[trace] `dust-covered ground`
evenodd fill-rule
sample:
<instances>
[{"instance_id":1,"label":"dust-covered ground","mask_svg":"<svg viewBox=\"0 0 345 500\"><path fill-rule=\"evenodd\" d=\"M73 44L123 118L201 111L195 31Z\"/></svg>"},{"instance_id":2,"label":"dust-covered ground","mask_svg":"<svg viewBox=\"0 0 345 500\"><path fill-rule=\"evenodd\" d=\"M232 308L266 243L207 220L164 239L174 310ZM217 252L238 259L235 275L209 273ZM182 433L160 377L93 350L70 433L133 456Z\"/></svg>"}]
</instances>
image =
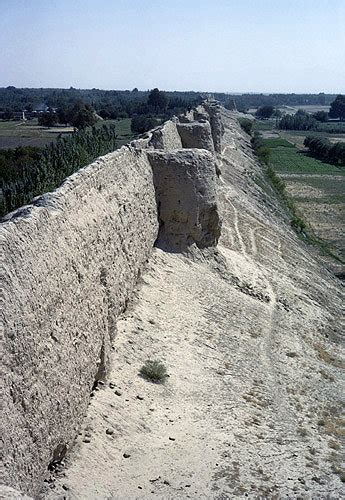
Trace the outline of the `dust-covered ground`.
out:
<instances>
[{"instance_id":1,"label":"dust-covered ground","mask_svg":"<svg viewBox=\"0 0 345 500\"><path fill-rule=\"evenodd\" d=\"M217 249L201 251L193 247L187 256L155 249L126 313L118 322L118 334L114 342L113 367L106 382L93 392L88 412L75 446L47 480L43 498L94 499L257 498L340 498L344 493L341 472L341 438L343 434L341 411L341 306L343 297L340 281L325 269L298 239L284 219L284 214L266 185L259 167L252 156L249 145L230 113L224 111L225 136L223 153L220 157L219 202L223 219L222 235ZM166 365L169 376L164 384L154 384L139 376L139 370L147 359L159 359Z\"/></svg>"}]
</instances>

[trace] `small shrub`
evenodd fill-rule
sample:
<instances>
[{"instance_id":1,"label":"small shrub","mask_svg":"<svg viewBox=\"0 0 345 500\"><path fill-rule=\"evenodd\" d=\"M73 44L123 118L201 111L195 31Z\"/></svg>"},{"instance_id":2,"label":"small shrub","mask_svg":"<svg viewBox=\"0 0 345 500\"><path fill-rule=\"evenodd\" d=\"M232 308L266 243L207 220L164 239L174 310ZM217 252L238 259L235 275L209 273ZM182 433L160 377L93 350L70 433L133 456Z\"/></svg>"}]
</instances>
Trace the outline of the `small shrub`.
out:
<instances>
[{"instance_id":1,"label":"small shrub","mask_svg":"<svg viewBox=\"0 0 345 500\"><path fill-rule=\"evenodd\" d=\"M147 360L140 370L140 374L145 378L152 381L157 383L160 382L164 382L167 376L167 370L164 364L158 360Z\"/></svg>"},{"instance_id":2,"label":"small shrub","mask_svg":"<svg viewBox=\"0 0 345 500\"><path fill-rule=\"evenodd\" d=\"M260 161L268 166L270 157L271 152L270 148L264 147L259 147L256 152L257 155Z\"/></svg>"},{"instance_id":3,"label":"small shrub","mask_svg":"<svg viewBox=\"0 0 345 500\"><path fill-rule=\"evenodd\" d=\"M306 229L306 225L304 221L299 217L295 215L294 215L291 220L290 223L293 228L299 233L302 233Z\"/></svg>"},{"instance_id":4,"label":"small shrub","mask_svg":"<svg viewBox=\"0 0 345 500\"><path fill-rule=\"evenodd\" d=\"M253 127L253 120L252 120L245 118L239 118L238 120L241 127L248 135L251 135Z\"/></svg>"},{"instance_id":5,"label":"small shrub","mask_svg":"<svg viewBox=\"0 0 345 500\"><path fill-rule=\"evenodd\" d=\"M264 145L264 141L260 135L258 131L255 131L253 136L251 139L251 143L255 153L257 154L257 150Z\"/></svg>"},{"instance_id":6,"label":"small shrub","mask_svg":"<svg viewBox=\"0 0 345 500\"><path fill-rule=\"evenodd\" d=\"M271 166L270 165L267 169L267 175L270 180L275 188L282 194L286 193L285 192L285 188L286 186L284 181L279 177Z\"/></svg>"},{"instance_id":7,"label":"small shrub","mask_svg":"<svg viewBox=\"0 0 345 500\"><path fill-rule=\"evenodd\" d=\"M157 120L155 117L148 115L134 115L132 118L131 124L131 128L132 132L141 134L144 133L157 126Z\"/></svg>"}]
</instances>

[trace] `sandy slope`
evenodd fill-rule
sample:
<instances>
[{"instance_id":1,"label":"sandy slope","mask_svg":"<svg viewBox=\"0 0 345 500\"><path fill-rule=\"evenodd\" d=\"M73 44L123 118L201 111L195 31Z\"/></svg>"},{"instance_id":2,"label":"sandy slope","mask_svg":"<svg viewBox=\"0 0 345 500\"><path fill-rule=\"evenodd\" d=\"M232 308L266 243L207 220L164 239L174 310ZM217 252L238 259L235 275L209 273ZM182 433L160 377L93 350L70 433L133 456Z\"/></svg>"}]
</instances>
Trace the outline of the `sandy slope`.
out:
<instances>
[{"instance_id":1,"label":"sandy slope","mask_svg":"<svg viewBox=\"0 0 345 500\"><path fill-rule=\"evenodd\" d=\"M248 146L230 115L224 112L225 131L225 147L220 159L222 174L219 184L220 205L223 217L223 231L218 249L201 252L193 248L189 256L155 250L138 287L133 302L118 323L118 334L114 344L113 369L104 385L96 390L75 447L68 456L64 466L48 480L44 498L99 499L172 498L341 498L342 484L340 477L340 330L341 290L339 281L322 268L307 251L284 222L278 206L253 180L261 175ZM147 358L164 360L170 376L164 385L151 384L137 374Z\"/></svg>"}]
</instances>

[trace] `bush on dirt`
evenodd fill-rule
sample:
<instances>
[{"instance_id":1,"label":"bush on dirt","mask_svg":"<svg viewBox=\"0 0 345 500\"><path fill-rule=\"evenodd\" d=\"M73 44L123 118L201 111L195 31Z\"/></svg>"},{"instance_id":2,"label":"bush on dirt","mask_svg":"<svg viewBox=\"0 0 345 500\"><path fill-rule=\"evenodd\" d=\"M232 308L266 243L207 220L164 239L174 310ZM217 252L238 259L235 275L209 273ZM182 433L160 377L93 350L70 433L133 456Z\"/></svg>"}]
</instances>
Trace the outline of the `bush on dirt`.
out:
<instances>
[{"instance_id":1,"label":"bush on dirt","mask_svg":"<svg viewBox=\"0 0 345 500\"><path fill-rule=\"evenodd\" d=\"M248 135L251 135L253 127L253 120L252 120L245 118L239 118L238 120L241 127Z\"/></svg>"},{"instance_id":2,"label":"bush on dirt","mask_svg":"<svg viewBox=\"0 0 345 500\"><path fill-rule=\"evenodd\" d=\"M147 360L140 370L140 374L145 378L156 383L160 382L164 382L167 376L167 370L164 364L158 360Z\"/></svg>"}]
</instances>

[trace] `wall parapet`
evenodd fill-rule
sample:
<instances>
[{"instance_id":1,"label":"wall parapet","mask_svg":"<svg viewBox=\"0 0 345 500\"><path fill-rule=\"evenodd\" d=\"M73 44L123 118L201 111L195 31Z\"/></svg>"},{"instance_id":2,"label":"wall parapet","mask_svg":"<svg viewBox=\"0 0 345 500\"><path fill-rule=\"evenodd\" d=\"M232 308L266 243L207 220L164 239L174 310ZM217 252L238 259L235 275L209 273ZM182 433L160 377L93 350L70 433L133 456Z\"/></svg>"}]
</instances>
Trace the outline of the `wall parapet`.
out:
<instances>
[{"instance_id":1,"label":"wall parapet","mask_svg":"<svg viewBox=\"0 0 345 500\"><path fill-rule=\"evenodd\" d=\"M176 189L177 172L188 171L188 176L196 175L192 191L184 193L184 202L193 206L198 226L194 231L192 240L201 246L216 245L219 227L217 212L211 126L202 117L203 123L195 126L196 133L188 136L189 148L208 147L212 152L202 149L184 149L178 125L183 120L173 119L120 149L104 156L72 175L55 191L36 198L31 205L22 207L5 217L1 226L1 237L4 254L3 291L4 397L5 401L2 422L4 441L4 483L33 496L38 494L44 473L49 463L60 460L73 443L86 410L93 385L106 374L110 358L111 344L116 334L116 318L125 308L140 274L151 253L159 232L159 206L167 191L162 188L165 179L153 175L151 163L165 155L164 168L169 170L170 189ZM194 111L184 116L189 123L194 118ZM179 203L174 197L168 203ZM187 128L193 132L193 125Z\"/></svg>"}]
</instances>

